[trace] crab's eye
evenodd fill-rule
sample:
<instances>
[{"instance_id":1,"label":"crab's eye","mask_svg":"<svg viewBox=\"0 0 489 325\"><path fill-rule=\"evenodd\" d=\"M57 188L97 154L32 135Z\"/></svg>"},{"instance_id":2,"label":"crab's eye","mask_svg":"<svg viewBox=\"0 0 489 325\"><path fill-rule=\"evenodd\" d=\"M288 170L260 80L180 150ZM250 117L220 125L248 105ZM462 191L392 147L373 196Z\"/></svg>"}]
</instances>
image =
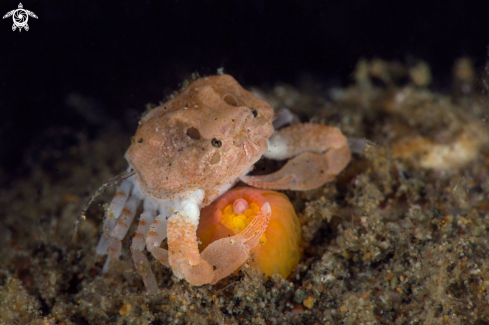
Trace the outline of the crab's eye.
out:
<instances>
[{"instance_id":1,"label":"crab's eye","mask_svg":"<svg viewBox=\"0 0 489 325\"><path fill-rule=\"evenodd\" d=\"M222 144L221 140L219 140L215 138L214 137L211 141L212 146L218 148L219 148L223 145Z\"/></svg>"},{"instance_id":2,"label":"crab's eye","mask_svg":"<svg viewBox=\"0 0 489 325\"><path fill-rule=\"evenodd\" d=\"M249 107L249 108L252 112L254 118L256 118L258 114L257 110L255 110L257 109L253 107Z\"/></svg>"},{"instance_id":3,"label":"crab's eye","mask_svg":"<svg viewBox=\"0 0 489 325\"><path fill-rule=\"evenodd\" d=\"M189 137L194 140L200 140L201 138L200 132L196 129L197 128L192 127L188 129L187 129L186 133L188 137Z\"/></svg>"}]
</instances>

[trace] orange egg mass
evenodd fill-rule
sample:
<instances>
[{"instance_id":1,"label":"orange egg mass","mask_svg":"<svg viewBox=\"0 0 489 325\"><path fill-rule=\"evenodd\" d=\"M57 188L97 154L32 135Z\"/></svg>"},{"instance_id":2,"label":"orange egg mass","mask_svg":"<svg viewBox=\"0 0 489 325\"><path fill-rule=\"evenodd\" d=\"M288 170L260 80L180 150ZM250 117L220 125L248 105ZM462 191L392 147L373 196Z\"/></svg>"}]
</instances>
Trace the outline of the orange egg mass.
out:
<instances>
[{"instance_id":1,"label":"orange egg mass","mask_svg":"<svg viewBox=\"0 0 489 325\"><path fill-rule=\"evenodd\" d=\"M238 187L227 192L201 211L200 220L196 236L202 241L199 247L201 251L214 241L229 236L233 236L243 230L257 214L263 204L267 202L270 204L272 215L267 229L257 245L252 252L251 263L261 272L268 276L272 274L280 274L285 278L295 269L301 257L301 248L302 238L300 224L293 207L287 196L278 192L247 187Z\"/></svg>"}]
</instances>

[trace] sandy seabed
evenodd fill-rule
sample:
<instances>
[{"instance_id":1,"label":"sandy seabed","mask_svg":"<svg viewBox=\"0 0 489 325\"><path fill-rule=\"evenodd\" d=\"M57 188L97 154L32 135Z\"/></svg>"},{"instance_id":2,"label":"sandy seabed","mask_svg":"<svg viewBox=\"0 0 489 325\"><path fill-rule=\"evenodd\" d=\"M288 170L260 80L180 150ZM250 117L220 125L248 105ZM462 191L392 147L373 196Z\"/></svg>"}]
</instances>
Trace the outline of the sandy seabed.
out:
<instances>
[{"instance_id":1,"label":"sandy seabed","mask_svg":"<svg viewBox=\"0 0 489 325\"><path fill-rule=\"evenodd\" d=\"M101 233L104 208L116 189L112 187L97 199L80 225L74 242L70 244L74 222L86 201L99 185L125 169L124 153L132 137L113 121L92 139L83 131L64 128L48 130L39 139L38 143L27 150L23 176L8 182L0 172L0 278L0 324L330 324L489 324L489 103L488 96L474 90L475 74L469 60L461 59L455 63L452 92L443 94L430 91L430 68L422 62L412 66L378 60L358 62L352 85L346 88L328 89L316 81L306 78L296 87L280 84L269 90L254 89L276 109L287 107L302 120L338 126L350 140L354 153L351 163L334 181L315 190L304 192L286 191L300 218L305 242L303 259L288 280L275 275L265 280L254 268L244 265L240 272L211 286L194 287L172 276L172 271L151 260L161 290L155 295L147 295L142 282L132 263L129 247L134 225L123 243L123 256L106 276L100 273L105 258L94 254ZM260 161L257 170L276 168L276 162Z\"/></svg>"}]
</instances>

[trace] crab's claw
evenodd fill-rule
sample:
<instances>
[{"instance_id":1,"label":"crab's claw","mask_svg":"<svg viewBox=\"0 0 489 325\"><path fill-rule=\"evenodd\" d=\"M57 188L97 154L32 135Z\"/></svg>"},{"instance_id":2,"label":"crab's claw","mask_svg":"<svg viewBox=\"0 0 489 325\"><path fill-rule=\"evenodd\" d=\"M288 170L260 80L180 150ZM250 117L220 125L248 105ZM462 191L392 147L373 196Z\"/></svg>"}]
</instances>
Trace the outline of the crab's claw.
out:
<instances>
[{"instance_id":1,"label":"crab's claw","mask_svg":"<svg viewBox=\"0 0 489 325\"><path fill-rule=\"evenodd\" d=\"M250 256L251 250L257 246L261 237L266 230L271 217L271 208L269 203L264 203L258 214L244 230L236 235L220 239L208 245L199 256L198 251L196 234L196 230L191 223L182 222L181 218L173 224L171 219L168 225L168 232L169 260L175 275L178 277L183 278L191 284L199 286L208 283L214 284L221 279L229 275L240 267Z\"/></svg>"},{"instance_id":2,"label":"crab's claw","mask_svg":"<svg viewBox=\"0 0 489 325\"><path fill-rule=\"evenodd\" d=\"M214 268L214 276L211 283L215 283L221 279L227 276L239 268L250 256L250 251L259 244L260 239L267 228L271 217L271 208L269 203L265 203L261 208L259 213L243 231L234 236L218 240L212 243L201 253L201 257L210 265Z\"/></svg>"},{"instance_id":3,"label":"crab's claw","mask_svg":"<svg viewBox=\"0 0 489 325\"><path fill-rule=\"evenodd\" d=\"M325 126L318 124L306 123L288 127L275 132L269 141L269 150L264 156L268 158L281 160L294 157L285 164L283 168L272 174L260 176L246 176L239 177L243 182L252 186L265 189L292 190L308 190L316 188L332 180L344 169L351 159L351 153L348 147L346 138L338 128Z\"/></svg>"}]
</instances>

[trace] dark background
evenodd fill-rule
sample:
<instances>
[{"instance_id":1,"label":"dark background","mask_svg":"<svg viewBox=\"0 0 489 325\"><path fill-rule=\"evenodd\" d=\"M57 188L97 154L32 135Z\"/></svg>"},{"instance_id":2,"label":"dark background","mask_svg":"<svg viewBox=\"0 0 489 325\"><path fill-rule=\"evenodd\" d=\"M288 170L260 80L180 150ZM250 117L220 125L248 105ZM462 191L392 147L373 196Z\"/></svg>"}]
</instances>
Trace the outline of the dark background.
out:
<instances>
[{"instance_id":1,"label":"dark background","mask_svg":"<svg viewBox=\"0 0 489 325\"><path fill-rule=\"evenodd\" d=\"M489 7L485 1L372 1L364 0L342 1L275 1L211 0L189 1L49 1L24 0L24 8L33 11L40 19L29 18L30 31L12 32L12 18L0 20L0 166L10 178L20 173L26 150L36 146L41 139L49 139L50 130L85 130L93 137L107 123L133 116L134 125L125 127L135 129L137 118L148 102L157 103L195 70L202 75L214 73L221 65L244 85L268 86L280 81L296 84L301 75L308 74L331 84L346 85L359 57L406 60L409 56L430 62L438 91L448 86L452 66L455 59L465 55L473 58L477 67L481 68L486 60L489 41ZM66 104L74 93L91 99L97 111L94 118ZM17 7L19 1L0 1L0 16Z\"/></svg>"}]
</instances>

